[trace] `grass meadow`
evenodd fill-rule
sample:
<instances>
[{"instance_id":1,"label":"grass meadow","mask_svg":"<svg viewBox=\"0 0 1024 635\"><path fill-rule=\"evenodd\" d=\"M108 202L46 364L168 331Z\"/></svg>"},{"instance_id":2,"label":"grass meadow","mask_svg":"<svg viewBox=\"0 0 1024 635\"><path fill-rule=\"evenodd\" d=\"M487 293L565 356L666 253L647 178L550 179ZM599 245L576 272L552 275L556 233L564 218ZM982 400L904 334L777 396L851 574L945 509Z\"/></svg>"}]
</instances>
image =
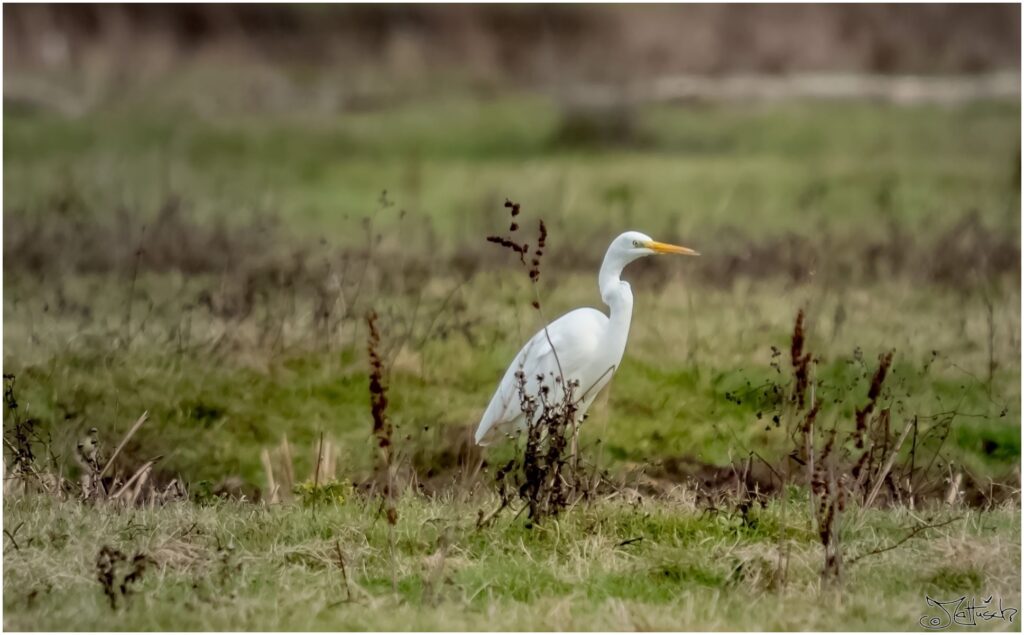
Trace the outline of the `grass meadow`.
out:
<instances>
[{"instance_id":1,"label":"grass meadow","mask_svg":"<svg viewBox=\"0 0 1024 635\"><path fill-rule=\"evenodd\" d=\"M340 114L299 107L268 111L210 100L176 101L189 90L176 86L121 98L74 117L16 104L4 112L4 270L5 478L4 504L4 627L17 630L266 630L919 629L930 597L993 596L1020 607L1020 101L937 106L858 102L691 103L635 106L622 113L579 113L532 94L445 95ZM636 299L626 359L580 431L581 460L596 477L588 496L542 524L526 519L518 503L480 522L501 504L495 472L519 450L511 443L482 450L471 444L473 430L508 362L541 323L577 306L601 306L595 275L609 241L626 228L695 248L700 259L645 259L625 271ZM822 580L823 544L807 499L823 495L802 474L807 447L792 432L806 412L794 407L794 319L802 309L818 439L847 468L865 453L854 426L866 404L878 486L868 505L853 485L835 528L845 561L840 581ZM382 514L380 457L372 437L365 314L377 312L393 436L395 525ZM519 262L485 239L508 228L506 198L519 202L528 236L542 218L550 232L538 287L543 316L530 306L535 294ZM149 466L118 500L82 500L82 479L115 457L98 479L109 493ZM881 357L894 353L880 392L869 399ZM1017 619L986 622L980 628L1018 630Z\"/></svg>"}]
</instances>

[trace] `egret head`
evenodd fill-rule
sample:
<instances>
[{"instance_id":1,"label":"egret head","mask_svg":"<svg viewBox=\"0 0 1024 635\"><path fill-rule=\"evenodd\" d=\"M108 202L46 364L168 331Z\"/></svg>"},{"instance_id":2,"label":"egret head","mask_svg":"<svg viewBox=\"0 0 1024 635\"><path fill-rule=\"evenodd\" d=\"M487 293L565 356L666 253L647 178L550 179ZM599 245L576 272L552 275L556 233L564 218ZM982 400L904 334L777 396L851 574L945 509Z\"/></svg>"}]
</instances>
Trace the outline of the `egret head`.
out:
<instances>
[{"instance_id":1,"label":"egret head","mask_svg":"<svg viewBox=\"0 0 1024 635\"><path fill-rule=\"evenodd\" d=\"M608 256L613 256L624 264L645 256L659 254L672 254L698 256L698 252L689 248L656 241L647 235L636 231L627 231L616 238L609 247Z\"/></svg>"},{"instance_id":2,"label":"egret head","mask_svg":"<svg viewBox=\"0 0 1024 635\"><path fill-rule=\"evenodd\" d=\"M599 273L599 284L603 300L612 307L622 293L624 287L628 296L628 284L620 281L620 275L623 269L630 263L640 258L651 255L659 254L700 255L696 251L688 248L660 242L654 240L649 236L640 232L629 231L620 235L612 241L606 254Z\"/></svg>"}]
</instances>

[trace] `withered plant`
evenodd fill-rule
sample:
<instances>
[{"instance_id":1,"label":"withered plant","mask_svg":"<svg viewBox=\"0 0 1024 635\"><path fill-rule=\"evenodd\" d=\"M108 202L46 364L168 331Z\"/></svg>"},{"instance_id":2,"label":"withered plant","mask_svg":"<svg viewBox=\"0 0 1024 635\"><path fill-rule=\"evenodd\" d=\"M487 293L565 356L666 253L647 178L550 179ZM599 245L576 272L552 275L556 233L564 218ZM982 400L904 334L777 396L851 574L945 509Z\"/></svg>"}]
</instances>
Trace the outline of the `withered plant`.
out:
<instances>
[{"instance_id":1,"label":"withered plant","mask_svg":"<svg viewBox=\"0 0 1024 635\"><path fill-rule=\"evenodd\" d=\"M395 527L398 521L398 513L395 501L395 453L392 436L393 427L387 415L388 401L385 369L380 352L381 338L377 323L377 313L371 310L366 317L368 329L369 387L373 437L378 448L378 471L383 471L386 476L385 489L382 496L381 504L388 526L388 536L391 561L392 589L397 593L397 576L395 534Z\"/></svg>"},{"instance_id":2,"label":"withered plant","mask_svg":"<svg viewBox=\"0 0 1024 635\"><path fill-rule=\"evenodd\" d=\"M71 459L78 465L79 477L78 482L64 477L67 466L53 451L49 433L41 434L38 429L39 421L33 418L23 418L20 414L14 387L14 375L4 375L6 417L3 441L6 451L4 466L4 493L11 495L41 493L59 498L75 496L82 501L117 505L160 504L185 497L184 487L177 479L158 485L151 481L154 466L162 457L157 455L131 471L123 473L114 468L115 461L131 438L148 419L148 412L143 412L108 457L104 454L99 430L93 426L75 445ZM37 448L41 449L46 460L39 460Z\"/></svg>"},{"instance_id":3,"label":"withered plant","mask_svg":"<svg viewBox=\"0 0 1024 635\"><path fill-rule=\"evenodd\" d=\"M36 423L34 419L21 417L15 391L15 375L4 374L4 401L5 409L4 444L9 453L10 469L4 473L4 492L17 484L24 488L29 480L39 481L35 465L36 460L33 445Z\"/></svg>"},{"instance_id":4,"label":"withered plant","mask_svg":"<svg viewBox=\"0 0 1024 635\"><path fill-rule=\"evenodd\" d=\"M842 570L842 553L840 523L840 515L845 509L846 495L840 479L837 479L835 458L833 451L836 439L836 432L833 428L823 449L818 463L813 473L811 484L811 497L813 505L813 518L817 534L822 545L824 557L822 576L823 582L841 582Z\"/></svg>"},{"instance_id":5,"label":"withered plant","mask_svg":"<svg viewBox=\"0 0 1024 635\"><path fill-rule=\"evenodd\" d=\"M98 553L95 565L97 580L100 584L112 610L116 610L119 598L127 600L131 595L134 585L140 583L152 559L146 554L138 551L129 561L125 554L116 548L104 544Z\"/></svg>"},{"instance_id":6,"label":"withered plant","mask_svg":"<svg viewBox=\"0 0 1024 635\"><path fill-rule=\"evenodd\" d=\"M834 386L814 378L817 359L810 349L805 314L801 308L796 316L790 342L790 378L759 388L762 405L778 409L773 419L776 426L784 429L792 445L785 465L772 470L782 478L783 493L790 484L805 484L808 489L808 519L822 545L824 558L822 577L825 582L839 582L843 575L842 515L851 501L861 510L877 505L882 501L913 507L915 496L915 469L919 479L934 480L934 476L926 476L941 446L939 442L926 468L915 468L916 452L921 445L917 439L919 416L906 412L902 430L893 430L893 415L901 403L887 387L886 382L893 372L894 353L890 350L880 354L876 368L868 369L858 348L851 362L861 369L864 378L870 377L865 401L855 406L853 420L825 419L831 425L821 426L825 407L855 397L859 384ZM914 435L913 448L900 467L901 452L912 431ZM785 550L780 543L779 579L785 581ZM779 350L773 346L772 367L782 376ZM930 525L910 528L912 537ZM781 502L785 518L788 497L784 495ZM888 496L883 499L882 492L887 489ZM727 398L740 401L730 393Z\"/></svg>"},{"instance_id":7,"label":"withered plant","mask_svg":"<svg viewBox=\"0 0 1024 635\"><path fill-rule=\"evenodd\" d=\"M556 390L544 383L549 378L538 376L539 394L531 394L527 387L528 379L523 368L519 368L515 376L521 410L527 423L523 454L499 470L496 476L502 501L497 511L485 517L482 513L478 524L483 524L508 505L514 495L523 502L531 520L537 522L556 515L580 498L586 478L582 478L578 455L578 433L577 422L579 381L564 377L555 347L544 326L544 332L553 351L558 373L553 379ZM486 239L515 253L528 274L534 294L531 304L543 324L547 324L541 305L537 286L541 273L541 265L548 234L543 218L539 220L535 248L531 251L529 242L518 240L520 205L508 200L504 203L511 216L508 236L489 235Z\"/></svg>"}]
</instances>

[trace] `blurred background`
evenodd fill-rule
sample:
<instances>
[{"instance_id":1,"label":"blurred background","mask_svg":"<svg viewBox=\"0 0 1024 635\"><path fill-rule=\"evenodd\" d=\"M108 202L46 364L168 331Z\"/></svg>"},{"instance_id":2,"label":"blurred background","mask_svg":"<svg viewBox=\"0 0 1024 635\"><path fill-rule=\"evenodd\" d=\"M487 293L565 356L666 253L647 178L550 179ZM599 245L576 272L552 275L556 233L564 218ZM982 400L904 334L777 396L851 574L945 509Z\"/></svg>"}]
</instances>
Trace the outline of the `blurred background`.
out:
<instances>
[{"instance_id":1,"label":"blurred background","mask_svg":"<svg viewBox=\"0 0 1024 635\"><path fill-rule=\"evenodd\" d=\"M9 8L5 15L5 70L20 72L62 71L134 82L198 62L230 61L254 66L281 65L330 70L336 92L352 95L370 91L353 79L370 68L395 82L426 79L424 73L456 74L490 86L554 86L562 80L627 82L679 74L705 75L815 73L974 74L1017 70L1020 29L1017 8L1004 5L935 4L918 7L903 5L695 5L657 6L475 5L241 6L200 4L186 7L174 5L86 5L75 7L36 5Z\"/></svg>"},{"instance_id":2,"label":"blurred background","mask_svg":"<svg viewBox=\"0 0 1024 635\"><path fill-rule=\"evenodd\" d=\"M549 319L574 306L597 304L596 269L612 236L631 228L705 253L698 262L639 262L631 271L638 312L626 361L588 441L595 457L621 471L643 466L651 480L680 479L691 466L720 466L751 448L782 448L764 398L727 399L773 378L773 347L785 349L797 309L805 306L824 376L854 390L833 417L847 417L864 392L857 382L881 351L895 348L902 382L891 397L909 412L933 416L940 464L956 465L974 481L1019 481L1020 227L1020 6L1016 5L357 5L4 5L4 371L55 456L67 456L91 426L113 445L144 409L152 415L121 456L127 466L160 454L162 475L258 490L264 484L260 453L285 437L303 447L326 431L352 475L369 465L364 314L380 312L396 421L423 483L441 482L476 453L466 441L508 360L537 325L527 277L484 237L507 230L506 197L523 204L525 232L543 217L551 232L540 287Z\"/></svg>"}]
</instances>

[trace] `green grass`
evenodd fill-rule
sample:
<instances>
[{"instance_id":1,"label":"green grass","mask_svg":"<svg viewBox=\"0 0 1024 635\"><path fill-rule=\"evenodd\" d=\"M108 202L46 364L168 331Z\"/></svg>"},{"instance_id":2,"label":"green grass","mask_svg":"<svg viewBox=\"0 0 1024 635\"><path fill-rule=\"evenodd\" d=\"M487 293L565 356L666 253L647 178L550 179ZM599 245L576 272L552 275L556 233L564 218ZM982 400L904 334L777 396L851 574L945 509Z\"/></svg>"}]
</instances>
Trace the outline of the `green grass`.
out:
<instances>
[{"instance_id":1,"label":"green grass","mask_svg":"<svg viewBox=\"0 0 1024 635\"><path fill-rule=\"evenodd\" d=\"M900 107L862 103L641 107L630 144L565 145L557 106L539 97L504 94L488 100L448 97L361 113L229 113L184 107L160 94L109 104L78 118L9 109L4 118L4 226L9 238L39 218L50 228L27 251L49 263L37 277L5 239L4 372L14 374L19 410L4 417L34 418L45 441L40 460L75 479L75 442L96 426L107 454L144 410L151 418L127 444L115 467L123 474L157 455L156 481L179 477L197 493L239 476L250 496L267 487L260 453L289 438L299 479L314 471L313 450L321 432L336 444L339 479L364 480L374 459L367 387L365 310L380 312L390 376L390 409L400 451L443 473L459 435L474 427L508 361L540 324L523 271L483 239L506 228L505 196L522 202L529 223L542 216L552 230L539 289L548 320L577 306L599 306L595 267L612 235L632 227L700 249L701 261L660 259L627 270L637 302L624 363L582 430L585 456L619 480L683 457L723 466L755 452L781 462L793 446L771 419L780 411L764 390L789 381L789 341L797 308L805 307L823 429L852 426L880 354L893 349L896 359L879 406L891 408L895 431L919 418L922 457L936 456L935 479L960 471L980 490L992 479L1019 505L1020 427L1020 278L1012 257L1019 257L1019 103ZM386 526L360 498L318 509L225 502L122 511L73 503L4 497L5 628L99 629L912 629L927 610L924 594L998 594L1019 606L1020 510L874 510L844 526L848 556L897 541L919 517L967 517L851 567L839 594L819 589L820 547L799 510L785 517L776 500L746 523L728 511L715 515L673 494L629 505L622 499L578 507L551 525L530 529L506 516L486 530L473 530L477 509L494 504L487 493L467 503L458 491L437 500L402 500L393 592ZM189 274L187 258L132 256L144 226L175 196L182 201L186 223L137 244L151 251L220 249L209 228L222 221L235 260ZM155 562L124 606L111 612L95 579L94 560L103 544L149 554ZM318 286L342 289L347 313L327 336L315 327ZM789 581L782 591L771 586L781 533L793 550ZM268 239L253 240L249 220L264 214L280 221ZM347 602L334 544L344 551L356 603ZM429 569L442 533L451 544L440 574ZM224 308L249 292L256 297L247 316ZM491 467L514 451L505 445L486 451ZM280 283L300 262L300 283ZM371 256L364 282L355 282L367 251Z\"/></svg>"},{"instance_id":2,"label":"green grass","mask_svg":"<svg viewBox=\"0 0 1024 635\"><path fill-rule=\"evenodd\" d=\"M115 345L118 328L104 341L104 325L33 344L39 332L58 332L20 316L9 305L5 372L17 375L16 392L27 416L35 416L50 427L58 454L66 455L87 428L96 425L111 448L141 412L148 410L152 418L127 449L133 461L164 455L159 469L191 479L217 480L234 474L257 486L263 483L259 449L277 444L282 435L308 449L321 431L339 442L344 464L363 469L371 460L366 361L342 343L337 349L314 351L308 323L297 317L289 324L297 340L283 352L269 352L241 333L237 351L211 353L207 344L180 353L167 341L180 316L150 317L127 348ZM659 296L636 284L636 313L628 353L607 397L597 402L582 440L597 460L612 467L648 463L686 454L719 465L752 450L782 454L789 448L783 430L768 425L780 406L764 400L762 385L789 382L785 354L782 375L772 369L771 345L787 352L794 309L781 290L763 284L755 295L739 291L707 291L688 300L688 289L673 283ZM984 375L988 360L983 307L930 298L919 305L921 292L901 285L878 285L834 338L830 318L841 299L811 300L815 322L810 345L820 358L817 370L825 406L823 421L852 423L854 409L864 404L878 353L894 348L897 362L885 397L901 428L905 417L958 411L946 456L981 477L1004 478L1019 461L1019 373L1008 352L1000 351L991 389ZM535 321L527 308L498 314L487 282L464 287L469 322L490 323L476 331L477 342L494 339L495 345L479 348L458 335L410 346L397 360L391 379L391 414L409 448L429 448L442 441L445 427L473 427L498 378ZM587 300L589 280L581 276L564 282L565 294L552 293L549 316ZM224 327L217 319L207 326L197 314L192 325L197 340ZM1014 307L997 312L998 323L1007 328L1020 324ZM967 322L967 335L951 332L936 314ZM344 333L360 349L363 330ZM36 300L19 304L21 312L38 311ZM300 470L310 469L308 456L297 457ZM416 333L422 333L430 319L426 312ZM924 419L923 431L940 422Z\"/></svg>"},{"instance_id":3,"label":"green grass","mask_svg":"<svg viewBox=\"0 0 1024 635\"><path fill-rule=\"evenodd\" d=\"M73 121L42 113L5 116L5 209L38 209L48 203L55 186L72 186L100 209L125 205L152 210L168 191L184 195L201 214L235 216L252 209L271 209L302 231L340 241L349 230L346 220L373 214L379 193L385 189L402 207L429 217L450 246L471 238L499 216L502 197L513 194L530 210L568 222L601 221L695 235L717 226L734 226L756 233L843 227L865 232L892 217L915 227L943 225L969 209L983 209L987 222L1020 230L1015 198L1020 112L1019 103L994 103L955 108L882 106L869 104L789 104L782 106L663 107L642 109L636 114L639 146L590 150L556 144L560 113L550 102L533 97L505 97L481 103L452 96L378 111L332 117L308 115L199 116L186 109L126 103Z\"/></svg>"},{"instance_id":4,"label":"green grass","mask_svg":"<svg viewBox=\"0 0 1024 635\"><path fill-rule=\"evenodd\" d=\"M485 530L474 529L476 509L494 502L403 499L394 535L395 557L391 560L387 524L373 514L373 503L349 502L339 506L265 508L242 504L174 504L155 510L117 510L28 498L4 504L5 524L18 531L5 541L4 609L6 629L217 630L322 630L713 629L878 629L913 630L926 612L925 592L943 601L968 593L1001 596L1006 606L1019 607L1020 520L1018 511L965 512L963 520L924 533L893 550L861 560L848 567L841 593L820 586L820 544L791 508L787 521L777 505L753 511L748 522L727 513L708 516L683 499L634 504L604 503L583 508L546 526L529 528L506 515ZM859 521L850 513L844 537L848 558L895 543L922 517L938 522L954 517L952 511L870 512ZM95 577L96 556L105 544L131 557L142 552L154 562L113 611ZM790 559L787 584L775 583L782 527ZM983 628L1013 630L1017 626L997 621ZM337 554L342 551L351 603Z\"/></svg>"}]
</instances>

